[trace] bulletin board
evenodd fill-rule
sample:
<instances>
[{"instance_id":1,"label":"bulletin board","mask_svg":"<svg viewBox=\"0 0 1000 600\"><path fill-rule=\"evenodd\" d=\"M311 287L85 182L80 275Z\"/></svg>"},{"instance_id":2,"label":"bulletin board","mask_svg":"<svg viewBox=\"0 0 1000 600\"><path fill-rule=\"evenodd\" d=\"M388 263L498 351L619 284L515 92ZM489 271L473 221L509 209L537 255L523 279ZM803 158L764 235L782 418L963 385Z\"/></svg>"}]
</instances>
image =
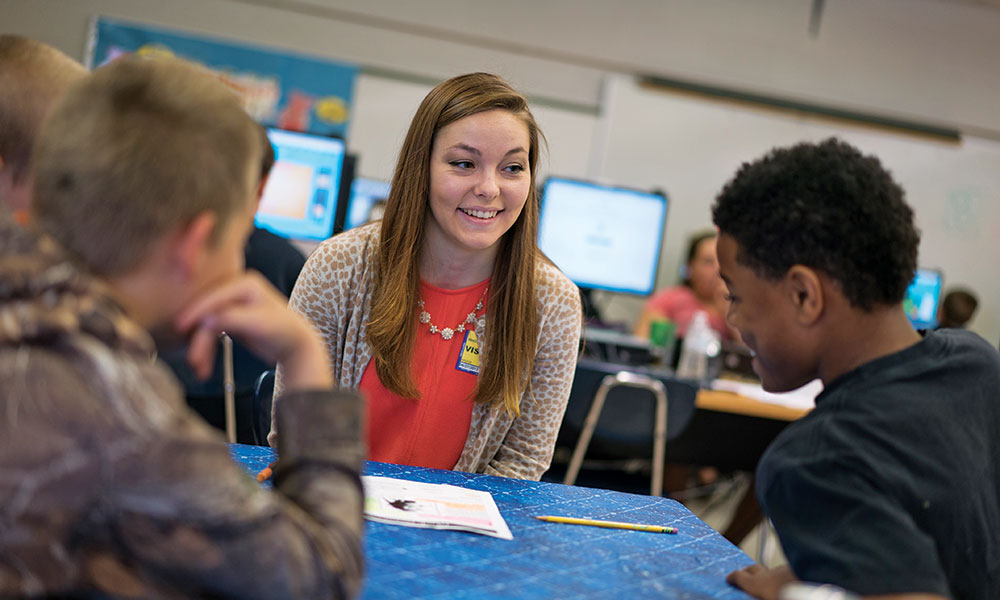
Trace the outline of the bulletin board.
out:
<instances>
[{"instance_id":1,"label":"bulletin board","mask_svg":"<svg viewBox=\"0 0 1000 600\"><path fill-rule=\"evenodd\" d=\"M348 63L297 54L226 39L104 17L96 17L91 23L86 61L89 67L97 67L128 53L177 56L207 67L239 94L249 114L257 121L267 126L288 130L343 137L350 120L354 81L358 70L356 66Z\"/></svg>"}]
</instances>

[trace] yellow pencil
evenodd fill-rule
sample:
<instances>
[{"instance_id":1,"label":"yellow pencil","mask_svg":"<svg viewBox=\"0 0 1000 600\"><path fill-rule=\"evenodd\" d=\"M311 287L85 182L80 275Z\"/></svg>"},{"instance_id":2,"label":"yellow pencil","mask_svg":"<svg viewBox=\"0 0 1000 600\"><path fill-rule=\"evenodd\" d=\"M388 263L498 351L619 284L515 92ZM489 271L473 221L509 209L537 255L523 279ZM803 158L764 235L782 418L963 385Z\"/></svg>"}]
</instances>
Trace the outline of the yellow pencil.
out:
<instances>
[{"instance_id":1,"label":"yellow pencil","mask_svg":"<svg viewBox=\"0 0 1000 600\"><path fill-rule=\"evenodd\" d=\"M578 518L555 516L536 516L535 518L543 521L559 523L594 526L598 527L633 530L649 532L675 534L678 532L677 528L664 526L639 524Z\"/></svg>"}]
</instances>

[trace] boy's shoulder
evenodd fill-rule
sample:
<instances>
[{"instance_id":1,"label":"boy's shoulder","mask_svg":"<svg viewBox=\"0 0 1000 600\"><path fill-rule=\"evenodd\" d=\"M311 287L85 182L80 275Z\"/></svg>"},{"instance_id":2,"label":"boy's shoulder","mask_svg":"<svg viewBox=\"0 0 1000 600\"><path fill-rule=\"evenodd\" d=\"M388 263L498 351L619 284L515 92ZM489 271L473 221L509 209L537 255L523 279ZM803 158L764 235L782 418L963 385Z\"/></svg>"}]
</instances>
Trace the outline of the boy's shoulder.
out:
<instances>
[{"instance_id":1,"label":"boy's shoulder","mask_svg":"<svg viewBox=\"0 0 1000 600\"><path fill-rule=\"evenodd\" d=\"M0 216L0 253L6 259L0 263L0 380L14 385L0 386L0 401L16 403L30 397L30 410L24 410L17 426L53 431L65 424L78 424L81 435L123 423L147 410L162 414L169 399L180 400L180 395L169 375L153 363L154 345L148 333L128 317L108 293L104 285L67 259L64 252L51 238L14 224L4 216ZM141 396L122 392L127 390L145 390Z\"/></svg>"},{"instance_id":2,"label":"boy's shoulder","mask_svg":"<svg viewBox=\"0 0 1000 600\"><path fill-rule=\"evenodd\" d=\"M895 355L877 359L836 380L817 399L817 408L786 428L770 446L758 466L756 484L763 509L779 530L789 560L800 577L832 582L865 593L892 593L903 579L929 592L945 578L952 584L970 581L964 575L985 570L983 563L999 548L988 525L999 517L1000 484L988 477L1000 464L1000 444L994 432L1000 430L1000 353L974 333L954 330L927 333L921 342ZM975 557L962 553L969 547L988 549ZM835 535L839 526L853 533L847 537ZM963 502L954 502L955 490L962 490ZM864 590L874 582L887 587Z\"/></svg>"},{"instance_id":3,"label":"boy's shoulder","mask_svg":"<svg viewBox=\"0 0 1000 600\"><path fill-rule=\"evenodd\" d=\"M950 359L969 364L978 365L987 370L992 369L1000 370L1000 351L979 335L968 330L955 328L947 328L925 332L925 341L930 341L942 355Z\"/></svg>"},{"instance_id":4,"label":"boy's shoulder","mask_svg":"<svg viewBox=\"0 0 1000 600\"><path fill-rule=\"evenodd\" d=\"M861 366L831 382L817 400L817 406L821 407L836 398L840 406L868 406L873 404L870 399L901 396L908 404L925 399L932 402L938 400L937 391L952 389L956 391L976 387L982 382L992 381L1000 384L1000 353L977 334L965 330L946 329L925 332L919 342L901 351L874 360Z\"/></svg>"},{"instance_id":5,"label":"boy's shoulder","mask_svg":"<svg viewBox=\"0 0 1000 600\"><path fill-rule=\"evenodd\" d=\"M849 464L858 469L870 468L874 474L885 472L887 464L932 462L956 460L966 450L964 440L974 432L1000 429L1000 404L997 400L997 391L1000 387L1000 354L979 336L965 330L928 331L923 340L901 352L868 363L834 381L817 397L816 408L804 417L788 426L769 447L761 461L763 476L767 479L783 470L805 469L820 465Z\"/></svg>"},{"instance_id":6,"label":"boy's shoulder","mask_svg":"<svg viewBox=\"0 0 1000 600\"><path fill-rule=\"evenodd\" d=\"M0 255L5 256L0 268L0 344L11 347L32 346L75 347L66 340L86 335L106 346L141 355L152 356L154 347L148 333L125 315L103 284L69 260L65 252L52 238L16 224L5 214L0 217Z\"/></svg>"},{"instance_id":7,"label":"boy's shoulder","mask_svg":"<svg viewBox=\"0 0 1000 600\"><path fill-rule=\"evenodd\" d=\"M933 420L940 426L960 428L1000 420L1000 403L993 401L1000 386L1000 353L976 334L959 330L928 331L920 342L900 352L867 363L831 382L816 399L816 408L784 431L773 444L771 457L782 454L803 456L803 460L830 452L841 453L863 452L867 445L902 444L926 444L920 423Z\"/></svg>"}]
</instances>

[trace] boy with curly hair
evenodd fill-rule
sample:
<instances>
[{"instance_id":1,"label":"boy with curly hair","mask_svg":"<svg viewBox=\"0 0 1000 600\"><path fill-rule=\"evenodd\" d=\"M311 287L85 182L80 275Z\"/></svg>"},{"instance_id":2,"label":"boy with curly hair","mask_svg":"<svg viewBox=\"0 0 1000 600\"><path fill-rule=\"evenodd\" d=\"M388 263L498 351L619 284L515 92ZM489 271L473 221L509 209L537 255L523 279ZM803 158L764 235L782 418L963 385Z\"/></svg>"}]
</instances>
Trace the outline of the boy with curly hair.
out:
<instances>
[{"instance_id":1,"label":"boy with curly hair","mask_svg":"<svg viewBox=\"0 0 1000 600\"><path fill-rule=\"evenodd\" d=\"M902 299L916 268L919 235L902 191L875 157L865 156L848 144L834 139L775 150L742 168L724 188L713 206L713 220L720 230L718 249L721 272L732 296L728 319L755 355L754 366L766 390L777 392L792 390L818 377L825 385L813 411L784 430L764 454L757 471L759 502L777 530L790 566L772 570L756 566L731 574L728 581L760 598L776 598L781 587L794 579L834 584L863 595L882 598L987 600L1000 597L1000 379L1000 354L977 335L959 330L915 332L903 311Z\"/></svg>"}]
</instances>

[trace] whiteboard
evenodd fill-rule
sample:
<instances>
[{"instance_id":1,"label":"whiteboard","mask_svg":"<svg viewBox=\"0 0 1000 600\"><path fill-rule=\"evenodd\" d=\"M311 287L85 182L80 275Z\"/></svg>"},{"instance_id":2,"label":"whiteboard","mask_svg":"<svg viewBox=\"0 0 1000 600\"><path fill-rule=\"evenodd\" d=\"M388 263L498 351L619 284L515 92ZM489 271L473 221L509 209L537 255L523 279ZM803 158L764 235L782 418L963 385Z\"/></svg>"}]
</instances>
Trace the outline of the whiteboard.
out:
<instances>
[{"instance_id":1,"label":"whiteboard","mask_svg":"<svg viewBox=\"0 0 1000 600\"><path fill-rule=\"evenodd\" d=\"M996 345L1000 339L1000 279L995 268L1000 259L1000 142L968 136L957 144L841 121L834 121L798 113L761 108L706 97L641 87L630 77L614 77L608 83L612 88L601 126L608 144L601 148L600 176L610 181L642 187L662 187L670 197L659 286L674 285L689 233L711 225L710 207L717 193L742 163L758 158L771 148L837 136L861 149L866 154L876 154L904 189L922 234L918 262L920 266L942 269L945 288L960 285L969 287L979 296L980 306L969 327ZM630 321L637 315L643 299L620 296L603 300L611 319Z\"/></svg>"}]
</instances>

